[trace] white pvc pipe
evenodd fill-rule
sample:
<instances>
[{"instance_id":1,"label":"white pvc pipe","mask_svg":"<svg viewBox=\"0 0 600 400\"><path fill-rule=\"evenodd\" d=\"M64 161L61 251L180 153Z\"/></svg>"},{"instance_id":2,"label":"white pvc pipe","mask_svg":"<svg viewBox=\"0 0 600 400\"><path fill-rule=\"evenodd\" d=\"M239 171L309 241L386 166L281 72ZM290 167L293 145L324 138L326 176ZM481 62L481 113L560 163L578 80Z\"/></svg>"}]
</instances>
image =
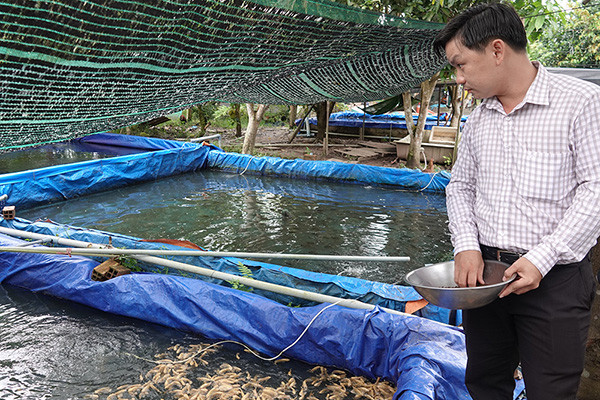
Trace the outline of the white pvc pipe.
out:
<instances>
[{"instance_id":1,"label":"white pvc pipe","mask_svg":"<svg viewBox=\"0 0 600 400\"><path fill-rule=\"evenodd\" d=\"M221 134L215 134L213 135L205 136L198 138L193 138L188 141L192 142L195 142L213 139L218 139L218 146L221 147Z\"/></svg>"},{"instance_id":2,"label":"white pvc pipe","mask_svg":"<svg viewBox=\"0 0 600 400\"><path fill-rule=\"evenodd\" d=\"M133 257L141 261L164 266L217 279L228 281L236 281L244 285L251 287L321 303L336 303L347 308L362 309L374 309L374 305L351 299L345 299L284 286L236 275L226 273L157 257L141 255L134 255ZM9 235L32 239L46 239L54 243L75 247L79 249L71 249L71 254L75 254L84 250L89 255L102 250L123 250L121 249L100 249L101 245L93 243L69 239L62 238L41 234L0 227L0 233L4 233ZM46 250L57 250L64 255L65 249L57 249L36 247L32 248L6 247L0 247L0 250L9 249L21 252L31 252L31 250L39 250L39 252L46 252ZM415 317L416 316L388 308L380 307L383 310L392 314Z\"/></svg>"},{"instance_id":3,"label":"white pvc pipe","mask_svg":"<svg viewBox=\"0 0 600 400\"><path fill-rule=\"evenodd\" d=\"M122 255L148 255L171 256L225 257L276 259L293 259L327 261L368 261L391 262L405 262L410 261L410 257L358 256L330 255L298 254L274 253L230 252L191 250L170 250L148 249L128 249L106 248L106 246L99 246L91 248L82 248L77 250L49 248L48 255L54 250L64 253L69 252L80 255L105 255L109 256ZM0 233L4 233L12 235L23 231L0 227ZM2 251L16 252L23 247L0 247ZM63 242L54 242L56 243L74 247L88 247L86 241L86 246L81 246L76 244L70 245ZM59 239L54 237L48 236L52 239Z\"/></svg>"},{"instance_id":4,"label":"white pvc pipe","mask_svg":"<svg viewBox=\"0 0 600 400\"><path fill-rule=\"evenodd\" d=\"M76 249L66 248L55 248L39 249L35 251L31 249L23 250L23 247L16 247L0 246L0 251L13 252L44 252L47 254L64 254L106 256L135 255L176 256L220 257L254 258L273 259L294 259L307 260L330 261L370 261L393 262L402 262L409 261L409 257L389 257L367 256L348 256L326 255L298 254L270 253L225 252L213 251L187 250L169 250L147 249L94 248L80 248Z\"/></svg>"}]
</instances>

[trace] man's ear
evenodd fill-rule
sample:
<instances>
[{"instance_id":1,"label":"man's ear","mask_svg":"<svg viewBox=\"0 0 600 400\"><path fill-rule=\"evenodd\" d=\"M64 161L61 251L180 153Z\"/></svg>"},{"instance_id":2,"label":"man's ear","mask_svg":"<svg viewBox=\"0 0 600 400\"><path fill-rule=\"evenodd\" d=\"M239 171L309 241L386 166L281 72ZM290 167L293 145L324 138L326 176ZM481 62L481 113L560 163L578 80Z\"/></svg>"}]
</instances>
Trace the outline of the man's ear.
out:
<instances>
[{"instance_id":1,"label":"man's ear","mask_svg":"<svg viewBox=\"0 0 600 400\"><path fill-rule=\"evenodd\" d=\"M501 64L506 54L506 49L507 45L506 44L503 40L499 39L493 39L488 46L489 51L491 52L495 60L497 65Z\"/></svg>"}]
</instances>

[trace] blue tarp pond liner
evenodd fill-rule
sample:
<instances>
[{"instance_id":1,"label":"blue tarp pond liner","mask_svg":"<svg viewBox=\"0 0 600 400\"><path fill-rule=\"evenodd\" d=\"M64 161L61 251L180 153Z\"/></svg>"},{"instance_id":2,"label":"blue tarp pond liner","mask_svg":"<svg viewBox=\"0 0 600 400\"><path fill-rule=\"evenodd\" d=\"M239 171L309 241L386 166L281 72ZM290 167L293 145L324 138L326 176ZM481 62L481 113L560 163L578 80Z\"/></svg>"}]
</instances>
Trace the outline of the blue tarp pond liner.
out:
<instances>
[{"instance_id":1,"label":"blue tarp pond liner","mask_svg":"<svg viewBox=\"0 0 600 400\"><path fill-rule=\"evenodd\" d=\"M368 303L404 312L407 303L423 298L411 287L375 282L357 278L321 273L250 260L227 257L219 258L197 257L171 257L171 259L200 267L236 275L240 275L239 264L241 262L252 271L252 278L262 281L338 297L355 299ZM116 248L147 249L182 249L178 246L159 242L150 242L130 236L61 224L50 221L32 222L18 218L14 220L0 220L0 226L23 231L106 245L111 244ZM462 320L461 314L429 304L417 311L415 315L447 324L458 325ZM303 301L292 297L254 290L258 293L284 304L293 304L308 305ZM213 283L223 283L220 279L200 278Z\"/></svg>"},{"instance_id":2,"label":"blue tarp pond liner","mask_svg":"<svg viewBox=\"0 0 600 400\"><path fill-rule=\"evenodd\" d=\"M7 194L10 198L9 203L21 209L82 196L115 188L206 168L213 168L240 173L245 173L307 179L324 179L345 182L385 185L392 185L412 190L434 191L443 191L451 176L445 171L433 174L425 173L417 170L389 168L329 161L286 160L273 157L256 157L234 153L227 153L216 147L169 140L156 139L114 134L97 134L79 140L100 145L115 145L148 149L153 151L105 159L93 160L0 175L0 195Z\"/></svg>"},{"instance_id":3,"label":"blue tarp pond liner","mask_svg":"<svg viewBox=\"0 0 600 400\"><path fill-rule=\"evenodd\" d=\"M274 355L295 340L324 306L289 307L281 304L289 299L240 291L204 279L155 273L134 273L103 282L91 281L91 271L99 262L88 258L55 255L0 253L0 282L63 298L112 313L140 319L200 334L208 338L240 341L265 354ZM337 163L257 157L228 153L212 146L109 134L101 134L82 139L101 145L144 148L151 152L0 175L0 195L9 194L8 204L17 206L17 210L204 168L217 168L229 171L307 179L325 179L356 183L392 185L413 190L443 191L449 179L449 174L427 174L417 171ZM305 362L347 369L352 373L372 378L381 377L399 385L393 399L470 399L463 381L466 359L463 334L459 329L436 321L451 322L450 311L427 305L420 313L427 318L391 315L378 308L371 311L353 310L333 305L318 316L305 335L285 355ZM406 302L421 299L413 289L352 278L323 274L233 258L212 259L197 257L193 262L229 273L238 273L238 261L251 268L254 278L342 297L353 297L382 306L401 310ZM18 219L9 221L1 220L3 226L80 240L106 244L110 239L114 247L139 248L169 248L173 246L160 243L140 242L138 238L44 222L31 223ZM0 235L0 245L20 245L24 241ZM180 260L192 264L192 259Z\"/></svg>"},{"instance_id":4,"label":"blue tarp pond liner","mask_svg":"<svg viewBox=\"0 0 600 400\"><path fill-rule=\"evenodd\" d=\"M303 308L289 307L255 294L228 288L191 278L159 274L137 273L122 276L103 282L91 281L91 272L98 262L81 257L56 255L0 253L0 282L70 300L112 313L140 319L200 334L211 339L239 341L267 355L275 355L296 339L324 305ZM299 342L284 354L309 363L346 369L355 374L373 378L380 377L397 383L396 399L469 399L468 395L462 382L465 362L463 335L458 329L419 317L402 317L385 313L378 309L370 311L353 310L334 305L318 316ZM26 243L0 234L0 245L17 246Z\"/></svg>"}]
</instances>

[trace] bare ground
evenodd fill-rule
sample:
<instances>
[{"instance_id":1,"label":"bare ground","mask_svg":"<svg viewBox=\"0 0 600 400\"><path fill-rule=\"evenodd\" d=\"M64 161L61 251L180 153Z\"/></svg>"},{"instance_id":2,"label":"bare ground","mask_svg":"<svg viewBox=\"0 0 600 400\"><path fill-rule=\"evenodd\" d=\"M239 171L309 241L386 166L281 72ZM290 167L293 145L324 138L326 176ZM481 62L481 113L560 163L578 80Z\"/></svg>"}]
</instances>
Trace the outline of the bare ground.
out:
<instances>
[{"instance_id":1,"label":"bare ground","mask_svg":"<svg viewBox=\"0 0 600 400\"><path fill-rule=\"evenodd\" d=\"M329 139L330 148L328 154L325 153L322 142L316 142L314 138L302 136L296 136L291 146L287 143L294 130L283 127L260 127L257 135L254 155L263 156L270 156L291 159L301 158L319 160L331 160L395 168L404 167L404 163L395 161L396 155L363 158L351 157L341 154L335 151L344 147L339 145L355 145L359 142L359 138L350 138L331 135ZM206 135L221 134L221 147L227 151L241 152L244 137L236 138L234 130L208 128Z\"/></svg>"}]
</instances>

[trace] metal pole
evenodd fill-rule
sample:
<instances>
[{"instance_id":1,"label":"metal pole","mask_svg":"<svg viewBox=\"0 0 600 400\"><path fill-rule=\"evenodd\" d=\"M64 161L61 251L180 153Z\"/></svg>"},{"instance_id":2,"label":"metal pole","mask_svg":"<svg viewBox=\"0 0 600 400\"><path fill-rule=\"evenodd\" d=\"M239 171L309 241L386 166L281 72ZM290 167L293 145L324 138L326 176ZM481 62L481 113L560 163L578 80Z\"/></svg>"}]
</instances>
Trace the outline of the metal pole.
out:
<instances>
[{"instance_id":1,"label":"metal pole","mask_svg":"<svg viewBox=\"0 0 600 400\"><path fill-rule=\"evenodd\" d=\"M60 254L83 255L97 256L144 255L167 256L186 256L209 257L226 257L249 258L276 259L292 259L326 261L366 261L389 262L403 262L410 261L410 257L360 256L328 255L304 254L268 253L234 252L207 251L195 250L168 250L146 249L97 248L61 247L63 248L51 247L47 248L41 247L22 247L0 246L0 252L38 253L49 254Z\"/></svg>"},{"instance_id":2,"label":"metal pole","mask_svg":"<svg viewBox=\"0 0 600 400\"><path fill-rule=\"evenodd\" d=\"M9 235L34 239L47 239L52 243L61 244L65 246L76 247L79 249L37 248L48 252L55 251L62 254L71 251L71 254L104 254L108 256L115 255L147 255L180 256L219 257L257 258L280 259L295 259L328 261L364 261L405 262L410 261L410 257L404 256L389 257L381 256L354 256L332 255L296 254L274 253L225 252L213 251L187 250L131 249L125 249L107 248L104 246L87 242L61 238L52 236L22 231L15 229L0 227L0 233L4 233ZM35 248L25 249L21 247L4 247L0 246L0 250L9 251L16 249L25 252Z\"/></svg>"}]
</instances>

